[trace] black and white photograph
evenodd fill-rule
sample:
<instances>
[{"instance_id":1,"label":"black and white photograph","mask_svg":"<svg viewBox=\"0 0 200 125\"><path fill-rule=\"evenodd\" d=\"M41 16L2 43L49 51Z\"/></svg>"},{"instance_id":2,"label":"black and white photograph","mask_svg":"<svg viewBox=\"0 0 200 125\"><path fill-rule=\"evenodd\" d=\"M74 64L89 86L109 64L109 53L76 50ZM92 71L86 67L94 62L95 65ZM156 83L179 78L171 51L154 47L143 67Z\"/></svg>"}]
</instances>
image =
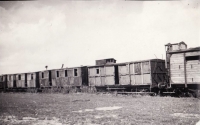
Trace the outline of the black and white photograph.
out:
<instances>
[{"instance_id":1,"label":"black and white photograph","mask_svg":"<svg viewBox=\"0 0 200 125\"><path fill-rule=\"evenodd\" d=\"M22 0L20 1L0 1L0 124L3 125L200 125L200 4L200 0L29 0L31 1Z\"/></svg>"}]
</instances>

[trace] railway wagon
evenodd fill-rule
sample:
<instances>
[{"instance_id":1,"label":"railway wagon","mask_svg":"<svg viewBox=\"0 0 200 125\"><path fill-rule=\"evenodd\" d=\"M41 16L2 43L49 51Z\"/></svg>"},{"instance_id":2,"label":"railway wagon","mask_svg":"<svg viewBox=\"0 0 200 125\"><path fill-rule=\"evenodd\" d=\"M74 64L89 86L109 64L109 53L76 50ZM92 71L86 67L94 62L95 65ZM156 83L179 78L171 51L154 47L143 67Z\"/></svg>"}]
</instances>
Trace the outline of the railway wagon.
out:
<instances>
[{"instance_id":1,"label":"railway wagon","mask_svg":"<svg viewBox=\"0 0 200 125\"><path fill-rule=\"evenodd\" d=\"M133 90L133 91L138 90L153 91L157 91L158 85L160 83L166 81L166 76L165 61L161 59L149 59L151 60L146 60L130 62L122 63L112 63L100 65L93 66L89 66L88 68L89 86L93 86L100 87L104 86L105 87L121 87Z\"/></svg>"},{"instance_id":2,"label":"railway wagon","mask_svg":"<svg viewBox=\"0 0 200 125\"><path fill-rule=\"evenodd\" d=\"M116 61L114 58L110 58L108 59L96 60L96 65L94 66L88 66L88 72L89 86L94 86L99 87L113 85L118 84L118 75L114 73L117 73L117 68L118 68L116 64L115 65Z\"/></svg>"},{"instance_id":3,"label":"railway wagon","mask_svg":"<svg viewBox=\"0 0 200 125\"><path fill-rule=\"evenodd\" d=\"M56 69L51 71L52 85L54 87L61 87L72 86L81 88L79 87L83 86L88 86L88 73L87 68L86 66L83 66L79 67L74 67L68 68Z\"/></svg>"},{"instance_id":4,"label":"railway wagon","mask_svg":"<svg viewBox=\"0 0 200 125\"><path fill-rule=\"evenodd\" d=\"M183 42L179 42L181 43L170 44L170 43L164 46L167 48L166 53L166 64L168 71L170 86L172 88L181 90L180 89L184 90L182 91L190 90L194 90L195 92L199 90L200 90L200 47L191 48L187 49L187 45Z\"/></svg>"},{"instance_id":5,"label":"railway wagon","mask_svg":"<svg viewBox=\"0 0 200 125\"><path fill-rule=\"evenodd\" d=\"M0 78L0 91L5 91L7 87L7 75L1 75Z\"/></svg>"}]
</instances>

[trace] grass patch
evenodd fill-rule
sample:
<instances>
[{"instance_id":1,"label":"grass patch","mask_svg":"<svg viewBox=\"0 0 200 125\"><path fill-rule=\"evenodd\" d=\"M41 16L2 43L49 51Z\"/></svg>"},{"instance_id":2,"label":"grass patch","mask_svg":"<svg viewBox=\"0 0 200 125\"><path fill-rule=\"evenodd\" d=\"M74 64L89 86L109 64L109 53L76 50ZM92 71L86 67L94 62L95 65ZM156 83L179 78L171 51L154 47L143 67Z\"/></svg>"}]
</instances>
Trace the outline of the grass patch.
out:
<instances>
[{"instance_id":1,"label":"grass patch","mask_svg":"<svg viewBox=\"0 0 200 125\"><path fill-rule=\"evenodd\" d=\"M28 93L0 93L0 124L14 124L14 122L17 124L81 124L85 125L92 124L113 124L117 125L126 124L133 124L137 125L144 124L185 124L189 125L192 124L196 124L200 120L198 116L200 116L200 103L198 99L194 98L182 98L162 97L140 96L123 96L121 95L117 96L110 94L100 94L76 93L62 94ZM107 110L95 110L99 108ZM121 107L119 108L112 108L113 107ZM77 111L83 111L81 112L75 112Z\"/></svg>"}]
</instances>

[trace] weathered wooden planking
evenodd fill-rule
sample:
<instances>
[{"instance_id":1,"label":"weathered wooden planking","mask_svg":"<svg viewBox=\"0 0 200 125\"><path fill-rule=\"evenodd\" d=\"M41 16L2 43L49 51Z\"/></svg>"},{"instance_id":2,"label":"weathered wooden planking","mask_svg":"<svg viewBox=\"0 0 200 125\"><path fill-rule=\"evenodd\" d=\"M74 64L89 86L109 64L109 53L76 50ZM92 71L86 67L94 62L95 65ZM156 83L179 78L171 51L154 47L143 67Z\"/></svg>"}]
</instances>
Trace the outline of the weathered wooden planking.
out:
<instances>
[{"instance_id":1,"label":"weathered wooden planking","mask_svg":"<svg viewBox=\"0 0 200 125\"><path fill-rule=\"evenodd\" d=\"M171 77L185 77L184 73L182 74L171 74Z\"/></svg>"},{"instance_id":2,"label":"weathered wooden planking","mask_svg":"<svg viewBox=\"0 0 200 125\"><path fill-rule=\"evenodd\" d=\"M42 78L42 72L43 74L43 78L49 78L49 71L43 71L39 73L39 78Z\"/></svg>"},{"instance_id":3,"label":"weathered wooden planking","mask_svg":"<svg viewBox=\"0 0 200 125\"><path fill-rule=\"evenodd\" d=\"M176 67L171 67L171 69L169 70L174 71L179 71L184 70L184 66L180 66Z\"/></svg>"},{"instance_id":4,"label":"weathered wooden planking","mask_svg":"<svg viewBox=\"0 0 200 125\"><path fill-rule=\"evenodd\" d=\"M94 68L89 68L89 76L99 76L104 75L104 68L102 67L103 68L96 67ZM97 68L99 71L99 73L97 73Z\"/></svg>"},{"instance_id":5,"label":"weathered wooden planking","mask_svg":"<svg viewBox=\"0 0 200 125\"><path fill-rule=\"evenodd\" d=\"M40 86L43 87L49 87L50 86L49 83L49 79L47 78L42 78L44 79L40 79Z\"/></svg>"},{"instance_id":6,"label":"weathered wooden planking","mask_svg":"<svg viewBox=\"0 0 200 125\"><path fill-rule=\"evenodd\" d=\"M170 56L175 58L176 57L184 57L184 54L182 53L178 53L177 54L173 54Z\"/></svg>"},{"instance_id":7,"label":"weathered wooden planking","mask_svg":"<svg viewBox=\"0 0 200 125\"><path fill-rule=\"evenodd\" d=\"M89 86L95 86L95 77L89 77Z\"/></svg>"},{"instance_id":8,"label":"weathered wooden planking","mask_svg":"<svg viewBox=\"0 0 200 125\"><path fill-rule=\"evenodd\" d=\"M187 82L190 83L194 83L197 84L195 83L200 82L200 78L187 78Z\"/></svg>"},{"instance_id":9,"label":"weathered wooden planking","mask_svg":"<svg viewBox=\"0 0 200 125\"><path fill-rule=\"evenodd\" d=\"M114 76L106 76L105 79L105 85L115 85L115 81Z\"/></svg>"},{"instance_id":10,"label":"weathered wooden planking","mask_svg":"<svg viewBox=\"0 0 200 125\"><path fill-rule=\"evenodd\" d=\"M100 67L100 75L103 76L105 75L104 67Z\"/></svg>"},{"instance_id":11,"label":"weathered wooden planking","mask_svg":"<svg viewBox=\"0 0 200 125\"><path fill-rule=\"evenodd\" d=\"M134 68L135 72L134 70L135 74L141 74L141 63L134 63Z\"/></svg>"},{"instance_id":12,"label":"weathered wooden planking","mask_svg":"<svg viewBox=\"0 0 200 125\"><path fill-rule=\"evenodd\" d=\"M52 70L50 71L51 73L51 78L54 79L57 77L56 70ZM43 78L48 78L49 76L49 72L47 73L45 73L45 77Z\"/></svg>"},{"instance_id":13,"label":"weathered wooden planking","mask_svg":"<svg viewBox=\"0 0 200 125\"><path fill-rule=\"evenodd\" d=\"M174 63L170 64L170 66L171 68L175 67L179 67L180 66L178 65L183 66L185 65L182 63Z\"/></svg>"},{"instance_id":14,"label":"weathered wooden planking","mask_svg":"<svg viewBox=\"0 0 200 125\"><path fill-rule=\"evenodd\" d=\"M200 73L200 71L196 69L190 70L192 69L189 70L188 68L187 73L187 74L192 73Z\"/></svg>"},{"instance_id":15,"label":"weathered wooden planking","mask_svg":"<svg viewBox=\"0 0 200 125\"><path fill-rule=\"evenodd\" d=\"M17 80L16 83L17 87L20 88L24 88L25 86L25 80Z\"/></svg>"},{"instance_id":16,"label":"weathered wooden planking","mask_svg":"<svg viewBox=\"0 0 200 125\"><path fill-rule=\"evenodd\" d=\"M171 84L174 84L181 83L185 84L185 78L183 77L184 78L180 78L172 77L171 80Z\"/></svg>"},{"instance_id":17,"label":"weathered wooden planking","mask_svg":"<svg viewBox=\"0 0 200 125\"><path fill-rule=\"evenodd\" d=\"M190 64L185 66L187 67L186 68L192 69L196 69L195 68L199 70L200 70L200 65L198 65L192 64L194 65Z\"/></svg>"},{"instance_id":18,"label":"weathered wooden planking","mask_svg":"<svg viewBox=\"0 0 200 125\"><path fill-rule=\"evenodd\" d=\"M150 66L149 61L145 62L142 62L142 71L143 69L142 73L150 73Z\"/></svg>"},{"instance_id":19,"label":"weathered wooden planking","mask_svg":"<svg viewBox=\"0 0 200 125\"><path fill-rule=\"evenodd\" d=\"M72 77L74 72L73 73L73 69L68 69L67 72L68 77Z\"/></svg>"},{"instance_id":20,"label":"weathered wooden planking","mask_svg":"<svg viewBox=\"0 0 200 125\"><path fill-rule=\"evenodd\" d=\"M106 85L105 81L105 77L101 77L101 81L103 86Z\"/></svg>"},{"instance_id":21,"label":"weathered wooden planking","mask_svg":"<svg viewBox=\"0 0 200 125\"><path fill-rule=\"evenodd\" d=\"M150 85L151 83L151 75L149 74L143 74L143 84L146 85Z\"/></svg>"},{"instance_id":22,"label":"weathered wooden planking","mask_svg":"<svg viewBox=\"0 0 200 125\"><path fill-rule=\"evenodd\" d=\"M105 75L114 75L114 66L105 66Z\"/></svg>"},{"instance_id":23,"label":"weathered wooden planking","mask_svg":"<svg viewBox=\"0 0 200 125\"><path fill-rule=\"evenodd\" d=\"M56 78L52 79L52 86L56 86L56 79L54 79Z\"/></svg>"},{"instance_id":24,"label":"weathered wooden planking","mask_svg":"<svg viewBox=\"0 0 200 125\"><path fill-rule=\"evenodd\" d=\"M102 85L101 78L102 77L95 77L95 86L101 86Z\"/></svg>"},{"instance_id":25,"label":"weathered wooden planking","mask_svg":"<svg viewBox=\"0 0 200 125\"><path fill-rule=\"evenodd\" d=\"M89 68L89 76L96 76L96 71L95 73L96 69L97 68Z\"/></svg>"},{"instance_id":26,"label":"weathered wooden planking","mask_svg":"<svg viewBox=\"0 0 200 125\"><path fill-rule=\"evenodd\" d=\"M189 56L200 56L200 51L196 52L188 52L184 55Z\"/></svg>"},{"instance_id":27,"label":"weathered wooden planking","mask_svg":"<svg viewBox=\"0 0 200 125\"><path fill-rule=\"evenodd\" d=\"M200 78L200 72L195 73L197 72L191 72L186 74L188 75L186 76L191 76L189 75L194 76L192 75L199 76Z\"/></svg>"},{"instance_id":28,"label":"weathered wooden planking","mask_svg":"<svg viewBox=\"0 0 200 125\"><path fill-rule=\"evenodd\" d=\"M182 76L171 76L171 79L184 79L186 77Z\"/></svg>"},{"instance_id":29,"label":"weathered wooden planking","mask_svg":"<svg viewBox=\"0 0 200 125\"><path fill-rule=\"evenodd\" d=\"M80 77L74 77L74 80L72 84L71 82L71 85L76 86L81 86L82 84L82 78Z\"/></svg>"},{"instance_id":30,"label":"weathered wooden planking","mask_svg":"<svg viewBox=\"0 0 200 125\"><path fill-rule=\"evenodd\" d=\"M131 85L135 85L136 83L135 79L135 75L131 75Z\"/></svg>"},{"instance_id":31,"label":"weathered wooden planking","mask_svg":"<svg viewBox=\"0 0 200 125\"><path fill-rule=\"evenodd\" d=\"M7 82L8 88L13 88L13 81L9 81Z\"/></svg>"},{"instance_id":32,"label":"weathered wooden planking","mask_svg":"<svg viewBox=\"0 0 200 125\"><path fill-rule=\"evenodd\" d=\"M76 68L77 70L77 76L82 76L81 72L82 72L81 68Z\"/></svg>"},{"instance_id":33,"label":"weathered wooden planking","mask_svg":"<svg viewBox=\"0 0 200 125\"><path fill-rule=\"evenodd\" d=\"M173 70L170 70L171 73L184 73L184 69L175 70L177 69Z\"/></svg>"},{"instance_id":34,"label":"weathered wooden planking","mask_svg":"<svg viewBox=\"0 0 200 125\"><path fill-rule=\"evenodd\" d=\"M186 63L191 63L200 64L200 61L198 60L189 60L191 61L186 61Z\"/></svg>"},{"instance_id":35,"label":"weathered wooden planking","mask_svg":"<svg viewBox=\"0 0 200 125\"><path fill-rule=\"evenodd\" d=\"M119 84L122 85L130 85L131 84L130 81L130 76L128 75L121 75L119 78Z\"/></svg>"},{"instance_id":36,"label":"weathered wooden planking","mask_svg":"<svg viewBox=\"0 0 200 125\"><path fill-rule=\"evenodd\" d=\"M119 75L125 75L129 74L129 72L128 67L129 69L128 65L119 65L118 68L119 71Z\"/></svg>"},{"instance_id":37,"label":"weathered wooden planking","mask_svg":"<svg viewBox=\"0 0 200 125\"><path fill-rule=\"evenodd\" d=\"M60 77L65 77L65 71L66 71L68 70L63 70L61 71L60 72Z\"/></svg>"},{"instance_id":38,"label":"weathered wooden planking","mask_svg":"<svg viewBox=\"0 0 200 125\"><path fill-rule=\"evenodd\" d=\"M130 74L134 74L135 73L134 70L134 64L130 64L130 67L129 71L130 69Z\"/></svg>"},{"instance_id":39,"label":"weathered wooden planking","mask_svg":"<svg viewBox=\"0 0 200 125\"><path fill-rule=\"evenodd\" d=\"M172 54L170 58L170 64L182 63L183 65L184 61L184 56L181 52L181 54Z\"/></svg>"},{"instance_id":40,"label":"weathered wooden planking","mask_svg":"<svg viewBox=\"0 0 200 125\"><path fill-rule=\"evenodd\" d=\"M32 87L36 87L36 83L35 80L28 80L27 83L27 87L30 87L28 88Z\"/></svg>"},{"instance_id":41,"label":"weathered wooden planking","mask_svg":"<svg viewBox=\"0 0 200 125\"><path fill-rule=\"evenodd\" d=\"M142 79L142 75L135 75L135 85L142 85L143 84Z\"/></svg>"},{"instance_id":42,"label":"weathered wooden planking","mask_svg":"<svg viewBox=\"0 0 200 125\"><path fill-rule=\"evenodd\" d=\"M92 86L101 86L105 85L105 77L89 77L89 85Z\"/></svg>"}]
</instances>

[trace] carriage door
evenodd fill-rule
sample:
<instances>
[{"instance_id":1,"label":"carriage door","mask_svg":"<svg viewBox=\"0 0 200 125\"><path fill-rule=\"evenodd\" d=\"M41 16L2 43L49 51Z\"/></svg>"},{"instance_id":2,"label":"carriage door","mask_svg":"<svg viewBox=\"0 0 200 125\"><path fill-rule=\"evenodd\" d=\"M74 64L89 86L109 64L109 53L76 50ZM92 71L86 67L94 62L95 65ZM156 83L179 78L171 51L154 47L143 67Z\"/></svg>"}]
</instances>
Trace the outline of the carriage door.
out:
<instances>
[{"instance_id":1,"label":"carriage door","mask_svg":"<svg viewBox=\"0 0 200 125\"><path fill-rule=\"evenodd\" d=\"M200 52L189 52L191 53L186 53L185 59L186 65L186 82L189 84L199 83L200 81L200 74L199 76L200 72L199 68L200 66Z\"/></svg>"},{"instance_id":2,"label":"carriage door","mask_svg":"<svg viewBox=\"0 0 200 125\"><path fill-rule=\"evenodd\" d=\"M25 87L27 87L27 74L25 72Z\"/></svg>"},{"instance_id":3,"label":"carriage door","mask_svg":"<svg viewBox=\"0 0 200 125\"><path fill-rule=\"evenodd\" d=\"M118 66L114 66L115 78L115 84L118 85L119 83L119 77Z\"/></svg>"},{"instance_id":4,"label":"carriage door","mask_svg":"<svg viewBox=\"0 0 200 125\"><path fill-rule=\"evenodd\" d=\"M16 88L17 87L16 82L16 75L13 75L13 87Z\"/></svg>"},{"instance_id":5,"label":"carriage door","mask_svg":"<svg viewBox=\"0 0 200 125\"><path fill-rule=\"evenodd\" d=\"M52 86L52 82L51 71L49 71L48 75L49 73L49 85Z\"/></svg>"}]
</instances>

